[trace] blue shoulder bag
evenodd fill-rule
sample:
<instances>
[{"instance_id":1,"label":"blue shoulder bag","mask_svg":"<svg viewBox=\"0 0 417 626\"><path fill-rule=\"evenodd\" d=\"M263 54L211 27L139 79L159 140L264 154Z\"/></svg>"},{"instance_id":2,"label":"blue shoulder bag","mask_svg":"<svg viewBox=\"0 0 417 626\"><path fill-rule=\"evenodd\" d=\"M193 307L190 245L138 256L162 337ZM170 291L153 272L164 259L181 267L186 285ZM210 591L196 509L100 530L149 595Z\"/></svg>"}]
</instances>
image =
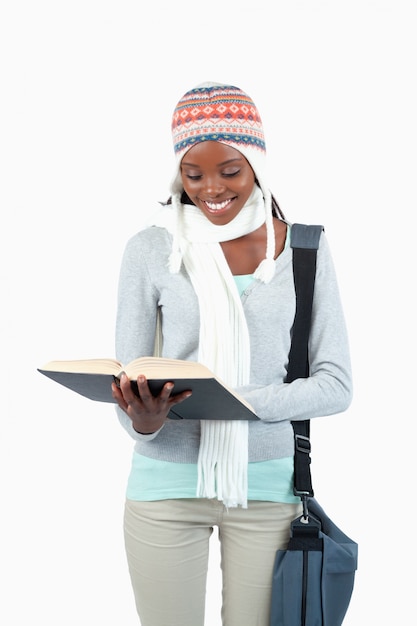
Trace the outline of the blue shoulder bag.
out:
<instances>
[{"instance_id":1,"label":"blue shoulder bag","mask_svg":"<svg viewBox=\"0 0 417 626\"><path fill-rule=\"evenodd\" d=\"M311 453L309 420L292 422L295 446L294 461L294 494L300 496L303 506L303 514L292 522L290 539L287 549L277 551L274 565L272 591L270 626L341 626L352 596L358 553L358 545L340 530L326 514L314 497L310 469ZM291 246L293 250L293 269L296 294L296 310L286 383L309 376L308 341L310 329L316 266L316 256L323 227L294 224L291 228Z\"/></svg>"}]
</instances>

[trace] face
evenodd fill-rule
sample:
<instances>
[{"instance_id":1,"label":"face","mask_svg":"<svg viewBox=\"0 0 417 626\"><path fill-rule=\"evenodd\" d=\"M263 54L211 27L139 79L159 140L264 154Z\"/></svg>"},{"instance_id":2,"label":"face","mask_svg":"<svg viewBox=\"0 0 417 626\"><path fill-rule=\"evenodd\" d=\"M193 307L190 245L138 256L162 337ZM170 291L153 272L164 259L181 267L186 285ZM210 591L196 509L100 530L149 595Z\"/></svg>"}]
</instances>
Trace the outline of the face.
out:
<instances>
[{"instance_id":1,"label":"face","mask_svg":"<svg viewBox=\"0 0 417 626\"><path fill-rule=\"evenodd\" d=\"M248 161L239 151L232 147L215 141L208 141L197 144L184 155L181 164L181 176L184 189L190 199L204 214L213 224L220 225L227 224L235 218L245 204L252 192L255 182L255 175Z\"/></svg>"}]
</instances>

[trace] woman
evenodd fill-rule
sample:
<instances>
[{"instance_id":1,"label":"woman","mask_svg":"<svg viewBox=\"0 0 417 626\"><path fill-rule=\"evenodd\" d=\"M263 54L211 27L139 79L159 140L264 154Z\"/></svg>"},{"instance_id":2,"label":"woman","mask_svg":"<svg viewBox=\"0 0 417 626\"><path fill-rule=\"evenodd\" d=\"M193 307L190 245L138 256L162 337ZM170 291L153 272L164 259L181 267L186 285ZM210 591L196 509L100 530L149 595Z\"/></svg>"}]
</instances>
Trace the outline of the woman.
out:
<instances>
[{"instance_id":1,"label":"woman","mask_svg":"<svg viewBox=\"0 0 417 626\"><path fill-rule=\"evenodd\" d=\"M125 541L130 573L141 626L203 626L209 539L215 525L219 530L223 584L222 622L224 626L268 626L271 582L275 551L288 545L290 522L301 513L300 499L293 494L293 432L290 420L303 420L345 411L351 400L351 378L348 342L335 274L326 238L322 235L318 255L310 346L310 378L285 383L295 305L290 242L291 226L280 212L265 180L265 144L261 118L251 98L238 87L206 83L186 93L175 108L172 129L177 167L171 186L171 197L151 226L136 234L127 244L121 268L116 336L117 358L126 363L137 357L154 354L156 337L161 356L202 362L250 403L260 420L251 422L216 419L207 421L166 419L171 407L187 398L189 391L177 395L169 382L157 398L151 395L144 376L138 376L139 398L133 394L126 376L113 391L121 422L136 442L128 484L125 517Z\"/></svg>"}]
</instances>

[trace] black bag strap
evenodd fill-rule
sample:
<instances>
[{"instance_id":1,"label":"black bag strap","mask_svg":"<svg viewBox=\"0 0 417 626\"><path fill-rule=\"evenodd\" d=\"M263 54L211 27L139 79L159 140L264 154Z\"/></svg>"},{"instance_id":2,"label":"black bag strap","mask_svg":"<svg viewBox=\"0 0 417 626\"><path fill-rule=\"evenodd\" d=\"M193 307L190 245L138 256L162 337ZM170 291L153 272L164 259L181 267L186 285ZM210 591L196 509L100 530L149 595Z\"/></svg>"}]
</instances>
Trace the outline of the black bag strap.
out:
<instances>
[{"instance_id":1,"label":"black bag strap","mask_svg":"<svg viewBox=\"0 0 417 626\"><path fill-rule=\"evenodd\" d=\"M291 229L291 246L293 250L293 269L296 298L296 308L286 381L288 383L298 378L305 378L309 376L308 342L311 324L311 318L316 268L316 257L323 226L314 225L292 224ZM310 465L311 461L310 420L292 421L295 448L294 457L294 494L301 497L305 504L308 497L314 497L311 476Z\"/></svg>"}]
</instances>

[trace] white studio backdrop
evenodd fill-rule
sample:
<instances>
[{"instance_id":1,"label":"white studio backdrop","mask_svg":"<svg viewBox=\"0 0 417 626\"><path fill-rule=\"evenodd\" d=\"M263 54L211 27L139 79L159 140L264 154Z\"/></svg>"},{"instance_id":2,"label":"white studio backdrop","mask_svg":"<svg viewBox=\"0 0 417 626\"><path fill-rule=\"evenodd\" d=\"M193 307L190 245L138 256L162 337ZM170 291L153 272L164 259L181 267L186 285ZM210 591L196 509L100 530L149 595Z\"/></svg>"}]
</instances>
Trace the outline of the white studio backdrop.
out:
<instances>
[{"instance_id":1,"label":"white studio backdrop","mask_svg":"<svg viewBox=\"0 0 417 626\"><path fill-rule=\"evenodd\" d=\"M169 122L174 105L186 90L205 80L227 81L249 92L259 107L266 131L270 185L290 221L324 224L334 256L351 339L355 384L355 399L346 414L313 421L313 479L318 499L344 530L359 542L360 556L355 591L345 624L404 623L412 611L413 593L404 560L412 563L414 547L402 550L411 516L411 492L415 471L408 445L414 440L416 415L410 350L415 349L413 218L416 208L416 96L414 90L416 63L416 12L414 2L377 0L211 3L197 7L183 1L148 4L131 0L5 1L0 7L1 303L2 390L5 395L0 423L1 516L0 529L1 624L8 626L36 623L44 625L138 624L126 567L122 537L123 501L133 444L117 422L113 408L85 400L45 379L35 370L49 360L114 356L113 338L119 265L125 244L166 196L173 165ZM220 579L216 540L209 572L207 626L219 626Z\"/></svg>"}]
</instances>

